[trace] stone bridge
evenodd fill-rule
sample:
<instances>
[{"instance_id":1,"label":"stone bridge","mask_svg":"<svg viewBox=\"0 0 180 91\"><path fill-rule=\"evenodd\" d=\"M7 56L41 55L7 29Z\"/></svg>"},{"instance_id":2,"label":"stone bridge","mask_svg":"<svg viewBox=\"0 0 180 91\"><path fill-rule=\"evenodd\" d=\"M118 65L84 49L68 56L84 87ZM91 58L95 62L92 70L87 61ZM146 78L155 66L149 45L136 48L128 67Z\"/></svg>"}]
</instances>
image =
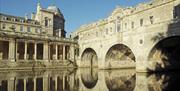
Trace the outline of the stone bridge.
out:
<instances>
[{"instance_id":1,"label":"stone bridge","mask_svg":"<svg viewBox=\"0 0 180 91\"><path fill-rule=\"evenodd\" d=\"M156 0L150 4L146 4L137 6L135 10L130 8L126 9L116 8L111 15L107 18L94 23L82 26L73 34L76 35L75 39L78 39L79 47L79 56L77 59L77 63L79 67L97 67L100 69L123 68L136 68L136 71L143 72L159 70L179 68L180 66L180 34L180 1L176 0L166 0L164 1ZM129 11L133 11L129 13L125 13Z\"/></svg>"}]
</instances>

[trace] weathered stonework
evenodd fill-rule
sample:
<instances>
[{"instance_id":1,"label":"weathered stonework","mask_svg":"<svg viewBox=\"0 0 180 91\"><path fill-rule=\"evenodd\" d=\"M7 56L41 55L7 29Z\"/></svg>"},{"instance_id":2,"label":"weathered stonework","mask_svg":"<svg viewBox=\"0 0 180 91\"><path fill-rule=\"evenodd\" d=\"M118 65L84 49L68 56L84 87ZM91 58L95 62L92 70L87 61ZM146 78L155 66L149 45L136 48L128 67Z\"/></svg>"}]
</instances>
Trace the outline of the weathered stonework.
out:
<instances>
[{"instance_id":1,"label":"weathered stonework","mask_svg":"<svg viewBox=\"0 0 180 91\"><path fill-rule=\"evenodd\" d=\"M64 26L65 20L63 15L60 10L60 9L53 5L50 6L46 9L41 7L40 3L38 3L37 8L37 12L32 14L30 19L29 20L27 16L23 17L14 16L0 13L0 69L24 69L29 68L27 69L36 68L54 68L65 67L69 66L73 67L74 60L74 51L76 48L77 43L73 40L69 38L66 38L66 31L64 30Z\"/></svg>"},{"instance_id":2,"label":"weathered stonework","mask_svg":"<svg viewBox=\"0 0 180 91\"><path fill-rule=\"evenodd\" d=\"M123 68L136 67L136 70L140 72L144 72L165 69L172 69L168 65L168 63L177 64L178 59L180 58L176 55L180 53L179 49L180 31L180 0L153 0L148 3L140 4L136 7L123 8L119 7L116 8L109 17L87 25L83 25L72 34L74 39L78 40L79 48L79 55L77 59L77 63L79 67L88 67L93 65L93 61L98 62L98 68L100 69L119 68ZM160 58L156 57L152 60L152 56L158 55L153 51L166 51L159 54L164 56L165 54L167 62L166 62L162 56ZM91 49L88 51L97 55L97 60L93 59L90 54L91 53L86 52L86 49ZM171 48L173 47L172 52L167 51ZM172 45L168 45L170 40ZM116 51L109 50L114 48ZM171 62L173 57L175 61ZM84 53L89 53L85 55ZM180 66L175 66L175 68ZM164 47L161 46L164 45Z\"/></svg>"}]
</instances>

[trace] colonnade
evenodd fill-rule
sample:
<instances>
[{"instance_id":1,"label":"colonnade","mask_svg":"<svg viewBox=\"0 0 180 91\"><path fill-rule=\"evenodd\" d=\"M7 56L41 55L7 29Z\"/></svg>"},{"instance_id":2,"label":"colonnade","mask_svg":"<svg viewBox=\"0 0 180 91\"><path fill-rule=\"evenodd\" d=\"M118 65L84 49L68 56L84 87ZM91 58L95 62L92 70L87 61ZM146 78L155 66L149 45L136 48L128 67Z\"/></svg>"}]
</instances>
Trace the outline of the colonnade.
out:
<instances>
[{"instance_id":1,"label":"colonnade","mask_svg":"<svg viewBox=\"0 0 180 91\"><path fill-rule=\"evenodd\" d=\"M26 40L22 39L16 40L11 39L7 40L0 40L0 60L18 61L34 60L36 61L40 60L47 61L57 61L74 60L74 47L75 47L73 43L69 43L55 42L42 41L34 40Z\"/></svg>"}]
</instances>

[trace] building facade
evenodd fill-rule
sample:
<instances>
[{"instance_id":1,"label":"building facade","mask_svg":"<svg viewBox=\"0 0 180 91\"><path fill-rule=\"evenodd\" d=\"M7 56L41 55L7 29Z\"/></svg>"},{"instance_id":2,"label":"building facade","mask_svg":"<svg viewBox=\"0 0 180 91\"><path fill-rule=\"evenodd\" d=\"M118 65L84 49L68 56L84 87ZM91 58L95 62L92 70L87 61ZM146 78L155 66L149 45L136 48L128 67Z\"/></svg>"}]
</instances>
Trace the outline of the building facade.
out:
<instances>
[{"instance_id":1,"label":"building facade","mask_svg":"<svg viewBox=\"0 0 180 91\"><path fill-rule=\"evenodd\" d=\"M180 31L180 0L152 0L149 2L140 4L135 7L130 7L126 8L118 7L106 18L89 24L83 25L72 34L74 39L78 40L79 48L79 55L77 63L80 67L97 67L101 69L118 68L136 68L137 71L145 72L146 71L159 69L172 68L168 65L174 65L176 68L178 63L179 58L177 54L180 53L179 49ZM171 62L175 59L176 61Z\"/></svg>"},{"instance_id":2,"label":"building facade","mask_svg":"<svg viewBox=\"0 0 180 91\"><path fill-rule=\"evenodd\" d=\"M49 67L47 66L53 63L51 62L56 62L56 64L61 63L66 63L68 59L70 61L74 61L74 51L76 44L72 39L66 38L66 32L64 28L65 19L59 8L58 8L54 5L49 6L47 9L41 7L40 3L38 3L37 8L37 12L31 14L31 19L29 19L27 15L25 17L21 17L4 14L0 13L0 61L2 68L12 66L19 67L24 63L38 62L42 63L45 67ZM9 64L5 64L8 63L9 61Z\"/></svg>"}]
</instances>

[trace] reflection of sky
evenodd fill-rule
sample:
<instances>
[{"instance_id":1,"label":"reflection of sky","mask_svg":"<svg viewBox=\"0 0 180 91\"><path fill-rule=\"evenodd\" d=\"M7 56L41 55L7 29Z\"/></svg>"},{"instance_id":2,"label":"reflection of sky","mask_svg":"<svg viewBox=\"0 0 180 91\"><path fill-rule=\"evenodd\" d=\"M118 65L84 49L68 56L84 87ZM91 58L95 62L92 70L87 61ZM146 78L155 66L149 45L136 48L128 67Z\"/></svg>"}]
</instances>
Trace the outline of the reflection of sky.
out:
<instances>
[{"instance_id":1,"label":"reflection of sky","mask_svg":"<svg viewBox=\"0 0 180 91\"><path fill-rule=\"evenodd\" d=\"M73 31L81 25L87 23L93 22L103 18L107 17L117 5L123 6L124 7L129 6L133 6L141 2L148 1L150 0L39 0L40 1L42 6L45 7L46 7L51 4L55 4L56 5L60 8L64 15L66 20L66 28L67 32L69 32ZM36 11L36 5L38 0L4 0L0 0L0 12L6 13L8 14L20 16L24 16L26 12L27 13L30 14L31 12Z\"/></svg>"}]
</instances>

